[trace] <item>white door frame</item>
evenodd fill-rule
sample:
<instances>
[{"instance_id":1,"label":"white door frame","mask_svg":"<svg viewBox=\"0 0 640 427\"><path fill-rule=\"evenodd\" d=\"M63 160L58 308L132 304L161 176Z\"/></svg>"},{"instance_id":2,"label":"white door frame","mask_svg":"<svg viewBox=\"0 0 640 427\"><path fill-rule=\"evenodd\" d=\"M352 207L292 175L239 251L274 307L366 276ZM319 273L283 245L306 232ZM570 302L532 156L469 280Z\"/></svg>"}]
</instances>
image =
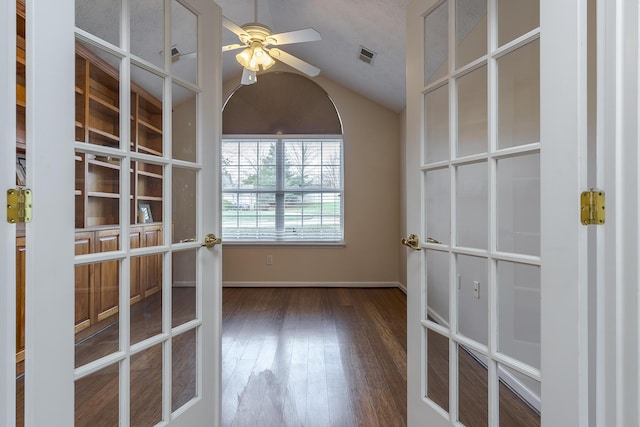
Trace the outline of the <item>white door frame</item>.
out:
<instances>
[{"instance_id":1,"label":"white door frame","mask_svg":"<svg viewBox=\"0 0 640 427\"><path fill-rule=\"evenodd\" d=\"M15 100L15 88L16 20L15 2L6 1L0 9L0 28L7 29L0 32L0 107L0 149L0 190L3 198L7 188L15 187L15 145L9 142L15 140L15 117L16 113ZM8 426L13 425L15 418L15 374L16 316L15 308L16 294L15 286L0 286L0 424ZM16 283L15 264L15 225L7 223L5 213L0 220L0 270L2 274L0 282L5 284Z\"/></svg>"},{"instance_id":2,"label":"white door frame","mask_svg":"<svg viewBox=\"0 0 640 427\"><path fill-rule=\"evenodd\" d=\"M26 48L27 62L27 88L26 107L28 148L27 155L27 182L33 193L33 221L26 225L26 243L28 250L26 265L26 283L25 408L25 426L47 425L53 419L61 425L73 425L73 363L74 357L73 310L63 310L74 298L74 220L73 207L75 203L72 190L75 181L72 145L75 138L73 115L75 75L74 58L74 2L70 0L51 2L44 0L28 0L26 4L27 26ZM60 157L66 146L69 155ZM53 164L51 159L63 158Z\"/></svg>"},{"instance_id":3,"label":"white door frame","mask_svg":"<svg viewBox=\"0 0 640 427\"><path fill-rule=\"evenodd\" d=\"M74 312L66 308L74 298L74 185L75 179L73 150L75 135L74 127L75 45L74 28L75 0L26 0L27 26L27 181L33 192L33 221L26 225L27 264L26 295L25 426L58 425L74 425ZM219 426L221 298L221 250L219 246L214 249L199 249L199 278L208 277L207 285L201 288L201 300L218 304L216 310L202 304L196 308L203 325L197 330L201 339L198 349L198 369L206 374L197 384L198 399L171 424L177 426L202 424L195 412L207 415L207 422ZM4 284L0 291L1 326L0 331L0 424L10 426L15 424L15 346L16 334L15 279L15 227L3 219L0 232L3 243L0 256L7 264L3 276ZM0 10L0 23L3 29L0 38L0 100L0 131L4 137L0 147L2 192L15 186L15 145L8 142L15 141L15 1L8 0ZM220 8L212 1L202 0L203 9L217 14L217 25L200 25L199 45L213 54L200 61L201 87L213 96L200 98L199 109L219 114L221 99L221 24ZM219 150L220 120L202 119L198 132L204 142L200 154L215 166L203 170L199 177L198 209L214 213L219 199ZM199 217L197 229L200 238L210 232L220 235L219 214Z\"/></svg>"},{"instance_id":4,"label":"white door frame","mask_svg":"<svg viewBox=\"0 0 640 427\"><path fill-rule=\"evenodd\" d=\"M588 253L587 249L588 229L579 222L578 200L581 192L587 189L588 148L587 139L588 122L587 105L587 0L576 0L558 2L542 0L540 16L543 33L541 37L541 168L541 198L543 215L541 215L542 297L541 305L542 347L542 425L588 426Z\"/></svg>"},{"instance_id":5,"label":"white door frame","mask_svg":"<svg viewBox=\"0 0 640 427\"><path fill-rule=\"evenodd\" d=\"M542 426L588 426L588 349L587 228L580 224L578 204L580 194L587 186L587 0L574 0L563 2L541 0L540 15L541 39L541 74L540 79L541 101L541 263L541 320ZM408 317L408 425L412 427L432 421L434 426L453 424L441 417L425 417L427 405L420 384L420 369L418 361L425 350L421 343L421 315L418 301L424 301L419 281L425 276L420 252L410 252L407 257ZM422 139L422 99L416 95L423 87L422 54L407 56L407 234L423 232L421 219L424 208L420 203L419 143ZM422 18L425 2L416 0L408 6L407 34L413 34L407 41L407 52L423 52Z\"/></svg>"},{"instance_id":6,"label":"white door frame","mask_svg":"<svg viewBox=\"0 0 640 427\"><path fill-rule=\"evenodd\" d=\"M640 229L640 177L638 165L640 161L640 122L639 118L640 38L640 11L637 1L621 0L612 1L598 0L598 22L597 109L597 185L606 192L607 216L605 226L598 229L597 322L597 423L598 427L639 425L640 421L640 363L640 317L637 312L640 307L639 283Z\"/></svg>"}]
</instances>

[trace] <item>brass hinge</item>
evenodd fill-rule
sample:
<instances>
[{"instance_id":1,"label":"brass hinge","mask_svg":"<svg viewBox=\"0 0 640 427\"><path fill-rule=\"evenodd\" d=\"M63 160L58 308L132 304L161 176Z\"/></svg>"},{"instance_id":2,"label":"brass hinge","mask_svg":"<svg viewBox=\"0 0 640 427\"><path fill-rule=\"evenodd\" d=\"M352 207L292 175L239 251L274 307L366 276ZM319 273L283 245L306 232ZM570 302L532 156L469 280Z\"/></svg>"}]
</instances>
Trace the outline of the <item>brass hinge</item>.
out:
<instances>
[{"instance_id":1,"label":"brass hinge","mask_svg":"<svg viewBox=\"0 0 640 427\"><path fill-rule=\"evenodd\" d=\"M12 224L17 223L26 223L31 222L32 216L32 191L29 189L18 188L20 189L11 189L7 190L7 221Z\"/></svg>"},{"instance_id":2,"label":"brass hinge","mask_svg":"<svg viewBox=\"0 0 640 427\"><path fill-rule=\"evenodd\" d=\"M584 225L601 225L605 223L605 195L604 191L598 190L592 188L590 191L586 191L581 194L581 223Z\"/></svg>"}]
</instances>

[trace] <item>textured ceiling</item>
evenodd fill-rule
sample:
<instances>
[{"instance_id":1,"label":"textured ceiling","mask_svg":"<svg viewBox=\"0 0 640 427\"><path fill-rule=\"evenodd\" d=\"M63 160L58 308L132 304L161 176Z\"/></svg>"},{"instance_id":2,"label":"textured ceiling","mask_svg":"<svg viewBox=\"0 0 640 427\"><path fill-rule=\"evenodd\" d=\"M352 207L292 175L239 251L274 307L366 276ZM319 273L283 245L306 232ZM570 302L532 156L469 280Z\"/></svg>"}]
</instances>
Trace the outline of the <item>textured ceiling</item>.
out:
<instances>
[{"instance_id":1,"label":"textured ceiling","mask_svg":"<svg viewBox=\"0 0 640 427\"><path fill-rule=\"evenodd\" d=\"M310 27L319 31L323 40L283 46L283 50L320 68L322 75L394 111L401 111L405 106L405 10L409 0L258 0L258 22L270 27L275 34ZM135 55L161 66L163 38L161 30L163 0L131 0L131 46ZM118 0L76 0L76 25L114 44L119 45L119 24L120 8ZM190 12L173 0L172 44L187 56L172 64L173 72L188 80L194 80L195 56L189 54L195 50L194 19ZM223 14L238 25L254 21L254 0L215 0L222 8ZM224 81L240 76L241 68L235 59L235 51L223 53L223 77ZM134 80L159 96L163 87L156 88L148 74L134 67L132 74ZM369 65L359 60L360 45L377 53L373 64ZM238 42L237 36L222 28L223 44L233 44Z\"/></svg>"},{"instance_id":2,"label":"textured ceiling","mask_svg":"<svg viewBox=\"0 0 640 427\"><path fill-rule=\"evenodd\" d=\"M322 75L392 110L399 112L405 107L405 12L409 0L258 0L258 22L270 27L275 34L310 27L317 30L323 38L319 41L282 46L284 50L320 68ZM215 0L221 7L224 16L239 25L254 21L254 0ZM242 69L235 59L236 52L223 53L223 80L238 77ZM372 66L358 59L361 45L377 53ZM223 44L237 43L237 36L224 28L223 33Z\"/></svg>"}]
</instances>

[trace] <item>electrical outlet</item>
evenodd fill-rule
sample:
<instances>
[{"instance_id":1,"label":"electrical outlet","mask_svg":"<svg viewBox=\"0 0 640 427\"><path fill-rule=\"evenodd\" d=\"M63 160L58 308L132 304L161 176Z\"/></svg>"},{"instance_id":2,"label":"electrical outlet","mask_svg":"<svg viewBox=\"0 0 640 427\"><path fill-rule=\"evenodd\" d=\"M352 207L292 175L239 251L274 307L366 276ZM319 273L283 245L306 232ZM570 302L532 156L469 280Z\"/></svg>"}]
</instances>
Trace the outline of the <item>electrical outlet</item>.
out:
<instances>
[{"instance_id":1,"label":"electrical outlet","mask_svg":"<svg viewBox=\"0 0 640 427\"><path fill-rule=\"evenodd\" d=\"M473 283L473 287L474 295L476 299L480 299L480 282L478 281L474 281Z\"/></svg>"},{"instance_id":2,"label":"electrical outlet","mask_svg":"<svg viewBox=\"0 0 640 427\"><path fill-rule=\"evenodd\" d=\"M273 256L271 255L267 255L266 258L266 265L273 265Z\"/></svg>"}]
</instances>

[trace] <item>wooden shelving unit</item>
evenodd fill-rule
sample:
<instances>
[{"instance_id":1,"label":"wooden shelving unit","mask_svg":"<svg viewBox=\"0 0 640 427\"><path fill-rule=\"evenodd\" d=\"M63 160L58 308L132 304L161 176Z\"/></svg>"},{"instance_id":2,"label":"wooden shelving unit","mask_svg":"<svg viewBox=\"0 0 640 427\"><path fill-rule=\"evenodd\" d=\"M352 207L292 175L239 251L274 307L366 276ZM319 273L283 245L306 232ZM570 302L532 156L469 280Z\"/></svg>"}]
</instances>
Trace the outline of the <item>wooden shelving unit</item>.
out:
<instances>
[{"instance_id":1,"label":"wooden shelving unit","mask_svg":"<svg viewBox=\"0 0 640 427\"><path fill-rule=\"evenodd\" d=\"M82 44L76 44L76 141L117 148L121 148L120 133L120 88L118 71ZM120 162L107 159L98 159L88 154L86 159L77 159L76 178L76 228L84 228L117 224L119 217L119 180ZM162 102L133 82L131 88L130 119L131 132L130 151L159 156L162 155L163 134L162 129ZM161 166L133 162L130 168L131 174L131 224L137 223L137 214L139 202L149 204L156 222L162 222L162 183L163 171Z\"/></svg>"},{"instance_id":2,"label":"wooden shelving unit","mask_svg":"<svg viewBox=\"0 0 640 427\"><path fill-rule=\"evenodd\" d=\"M122 146L120 126L120 84L119 71L82 44L77 43L75 62L75 141L159 156L163 155L163 113L162 102L135 83L131 83L130 125L131 139L129 147ZM120 213L121 167L128 167L121 160L78 151L75 155L75 201L76 255L119 250L121 241L119 233ZM76 266L75 285L75 330L78 340L89 336L117 319L119 308L119 261ZM129 166L131 187L129 193L131 214L130 247L135 248L161 245L163 240L162 210L163 204L163 167L150 163L132 162ZM26 127L26 24L23 0L16 0L17 8L16 77L16 156L25 156L27 150ZM162 255L151 255L131 259L131 304L141 302L162 289ZM25 268L26 250L24 230L19 231L16 243L17 293L17 325L16 358L18 375L23 372L25 333ZM137 215L139 203L149 204L155 223L140 224Z\"/></svg>"}]
</instances>

